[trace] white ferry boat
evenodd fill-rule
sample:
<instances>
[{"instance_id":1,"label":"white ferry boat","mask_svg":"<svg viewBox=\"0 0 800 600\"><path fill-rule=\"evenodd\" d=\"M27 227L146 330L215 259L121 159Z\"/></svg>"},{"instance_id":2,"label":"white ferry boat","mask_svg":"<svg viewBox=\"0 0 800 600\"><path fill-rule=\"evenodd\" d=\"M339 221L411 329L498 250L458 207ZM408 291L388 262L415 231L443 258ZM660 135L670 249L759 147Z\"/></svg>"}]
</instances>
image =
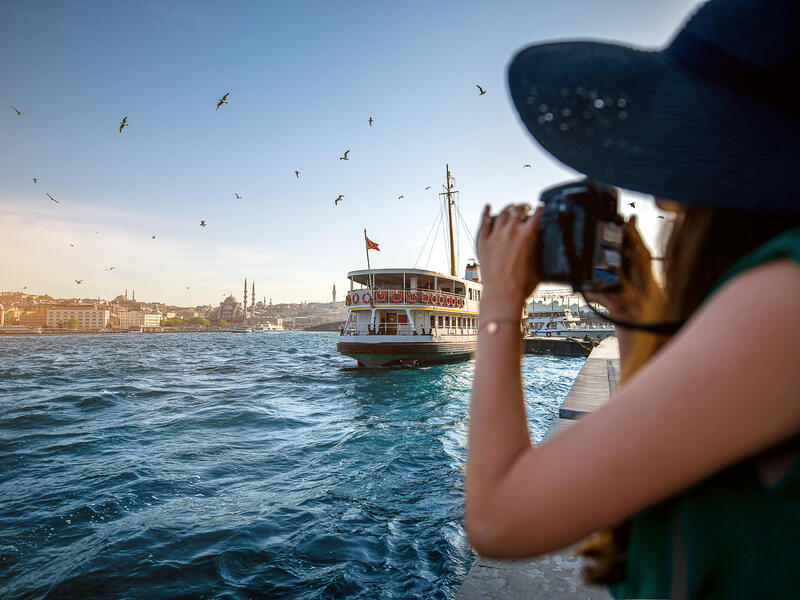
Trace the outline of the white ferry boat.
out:
<instances>
[{"instance_id":1,"label":"white ferry boat","mask_svg":"<svg viewBox=\"0 0 800 600\"><path fill-rule=\"evenodd\" d=\"M581 338L588 336L593 339L603 339L614 335L614 327L606 323L596 323L582 322L579 318L575 317L570 308L546 308L528 313L528 328L530 335L541 337L560 337Z\"/></svg>"},{"instance_id":2,"label":"white ferry boat","mask_svg":"<svg viewBox=\"0 0 800 600\"><path fill-rule=\"evenodd\" d=\"M426 270L414 269L387 269L354 271L347 274L352 286L345 299L348 318L342 330L337 349L341 353L355 358L360 366L418 365L466 359L474 353L477 344L478 310L482 286L478 278L478 264L468 264L465 279Z\"/></svg>"},{"instance_id":3,"label":"white ferry boat","mask_svg":"<svg viewBox=\"0 0 800 600\"><path fill-rule=\"evenodd\" d=\"M338 351L357 360L359 366L413 366L467 359L474 353L477 345L478 317L481 292L479 265L473 261L467 264L464 279L456 276L455 255L453 248L453 196L455 192L448 168L446 189L442 194L447 203L450 231L450 275L423 269L408 268L361 270L349 272L350 288L345 298L348 317L341 331Z\"/></svg>"}]
</instances>

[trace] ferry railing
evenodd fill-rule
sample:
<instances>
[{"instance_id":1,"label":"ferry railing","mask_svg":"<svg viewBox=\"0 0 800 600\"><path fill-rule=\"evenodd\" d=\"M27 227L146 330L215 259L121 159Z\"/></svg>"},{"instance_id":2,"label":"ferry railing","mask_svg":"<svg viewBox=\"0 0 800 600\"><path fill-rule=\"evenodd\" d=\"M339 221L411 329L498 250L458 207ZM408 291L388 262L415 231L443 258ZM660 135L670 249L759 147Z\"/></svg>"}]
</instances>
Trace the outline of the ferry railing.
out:
<instances>
[{"instance_id":1,"label":"ferry railing","mask_svg":"<svg viewBox=\"0 0 800 600\"><path fill-rule=\"evenodd\" d=\"M345 297L346 306L372 306L395 305L409 305L434 306L448 308L464 308L468 299L465 295L438 290L416 289L386 289L376 288L372 289L350 290Z\"/></svg>"},{"instance_id":2,"label":"ferry railing","mask_svg":"<svg viewBox=\"0 0 800 600\"><path fill-rule=\"evenodd\" d=\"M379 323L374 326L364 323L349 323L344 326L340 332L342 336L353 335L398 335L403 336L426 335L451 335L455 336L468 335L477 335L477 328L460 326L456 327L435 327L430 328L403 323Z\"/></svg>"}]
</instances>

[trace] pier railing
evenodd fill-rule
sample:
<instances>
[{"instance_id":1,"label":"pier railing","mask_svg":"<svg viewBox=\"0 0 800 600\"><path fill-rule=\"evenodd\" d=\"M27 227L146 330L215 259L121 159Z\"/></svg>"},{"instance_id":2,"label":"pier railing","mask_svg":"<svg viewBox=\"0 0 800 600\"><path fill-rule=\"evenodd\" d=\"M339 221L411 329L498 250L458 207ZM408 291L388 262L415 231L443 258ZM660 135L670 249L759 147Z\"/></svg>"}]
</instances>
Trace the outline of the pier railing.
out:
<instances>
[{"instance_id":1,"label":"pier railing","mask_svg":"<svg viewBox=\"0 0 800 600\"><path fill-rule=\"evenodd\" d=\"M456 309L466 307L467 298L463 295L437 290L411 289L364 289L349 291L344 299L347 307L366 306L382 306L413 305L437 307Z\"/></svg>"}]
</instances>

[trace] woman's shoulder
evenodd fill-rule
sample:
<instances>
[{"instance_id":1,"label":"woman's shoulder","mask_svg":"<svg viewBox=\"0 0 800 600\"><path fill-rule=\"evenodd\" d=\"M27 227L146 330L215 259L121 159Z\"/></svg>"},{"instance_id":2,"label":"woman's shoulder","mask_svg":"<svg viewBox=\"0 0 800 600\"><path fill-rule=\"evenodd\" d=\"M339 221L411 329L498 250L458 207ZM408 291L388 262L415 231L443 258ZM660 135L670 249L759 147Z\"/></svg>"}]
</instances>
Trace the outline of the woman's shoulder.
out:
<instances>
[{"instance_id":1,"label":"woman's shoulder","mask_svg":"<svg viewBox=\"0 0 800 600\"><path fill-rule=\"evenodd\" d=\"M712 296L730 281L751 270L760 266L784 259L800 266L800 228L793 228L783 232L756 248L732 265L720 278L713 287L707 298Z\"/></svg>"}]
</instances>

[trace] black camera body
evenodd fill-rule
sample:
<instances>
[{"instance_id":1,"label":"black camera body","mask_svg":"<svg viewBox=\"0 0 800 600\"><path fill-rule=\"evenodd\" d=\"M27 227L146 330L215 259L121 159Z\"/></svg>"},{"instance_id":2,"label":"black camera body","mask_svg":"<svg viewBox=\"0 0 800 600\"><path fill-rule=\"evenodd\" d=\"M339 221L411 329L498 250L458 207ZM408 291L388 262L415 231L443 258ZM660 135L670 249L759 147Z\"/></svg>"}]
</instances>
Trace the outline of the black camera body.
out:
<instances>
[{"instance_id":1,"label":"black camera body","mask_svg":"<svg viewBox=\"0 0 800 600\"><path fill-rule=\"evenodd\" d=\"M538 273L542 281L568 283L577 291L611 291L619 288L623 259L623 219L617 212L617 189L587 178L578 181L553 187L542 192L540 199L543 204L536 251Z\"/></svg>"}]
</instances>

